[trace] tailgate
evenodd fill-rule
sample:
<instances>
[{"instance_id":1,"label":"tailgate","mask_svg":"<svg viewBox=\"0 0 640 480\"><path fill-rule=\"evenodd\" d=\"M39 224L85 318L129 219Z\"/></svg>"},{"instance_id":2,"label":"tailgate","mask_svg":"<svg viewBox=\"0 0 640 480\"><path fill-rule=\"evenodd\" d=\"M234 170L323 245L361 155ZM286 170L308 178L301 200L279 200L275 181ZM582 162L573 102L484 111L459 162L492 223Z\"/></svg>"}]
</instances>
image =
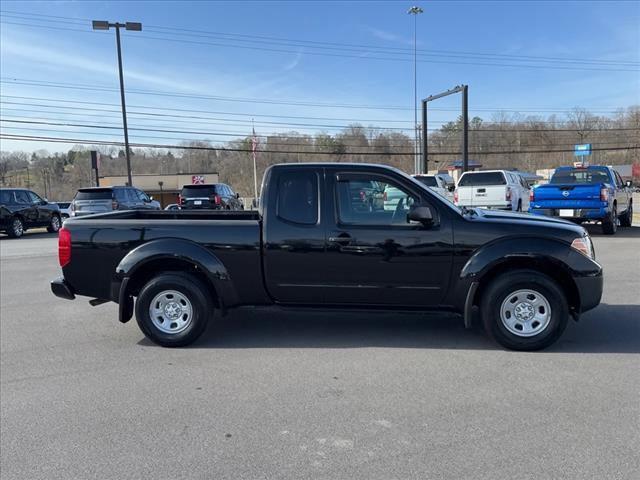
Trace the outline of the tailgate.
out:
<instances>
[{"instance_id":1,"label":"tailgate","mask_svg":"<svg viewBox=\"0 0 640 480\"><path fill-rule=\"evenodd\" d=\"M600 203L600 193L602 185L598 184L577 185L563 184L554 185L548 184L534 188L534 203L542 203L546 206L552 207L554 205L581 207L596 202Z\"/></svg>"},{"instance_id":2,"label":"tailgate","mask_svg":"<svg viewBox=\"0 0 640 480\"><path fill-rule=\"evenodd\" d=\"M104 213L112 211L113 208L111 199L91 199L87 200L77 200L74 202L75 212L82 214Z\"/></svg>"},{"instance_id":3,"label":"tailgate","mask_svg":"<svg viewBox=\"0 0 640 480\"><path fill-rule=\"evenodd\" d=\"M184 198L183 201L182 208L192 209L196 209L200 208L207 209L214 208L217 206L213 203L209 197L190 197L188 198Z\"/></svg>"},{"instance_id":4,"label":"tailgate","mask_svg":"<svg viewBox=\"0 0 640 480\"><path fill-rule=\"evenodd\" d=\"M463 206L473 206L473 193L474 187L457 187L458 201L458 205Z\"/></svg>"},{"instance_id":5,"label":"tailgate","mask_svg":"<svg viewBox=\"0 0 640 480\"><path fill-rule=\"evenodd\" d=\"M472 206L480 206L503 205L505 204L505 186L501 185L496 185L480 186L469 187L472 191Z\"/></svg>"},{"instance_id":6,"label":"tailgate","mask_svg":"<svg viewBox=\"0 0 640 480\"><path fill-rule=\"evenodd\" d=\"M477 207L480 206L504 206L506 201L505 198L505 185L488 185L480 186L472 186L458 187L458 205L463 206Z\"/></svg>"}]
</instances>

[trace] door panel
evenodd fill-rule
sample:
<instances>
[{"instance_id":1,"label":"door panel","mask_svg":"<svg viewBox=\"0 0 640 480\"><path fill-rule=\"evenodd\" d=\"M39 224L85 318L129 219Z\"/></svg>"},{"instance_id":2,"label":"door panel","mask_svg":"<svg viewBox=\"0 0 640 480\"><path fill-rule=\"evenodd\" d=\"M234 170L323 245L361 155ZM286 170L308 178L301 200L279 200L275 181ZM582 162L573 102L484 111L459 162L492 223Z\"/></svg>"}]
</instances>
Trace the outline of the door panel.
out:
<instances>
[{"instance_id":1,"label":"door panel","mask_svg":"<svg viewBox=\"0 0 640 480\"><path fill-rule=\"evenodd\" d=\"M36 212L34 216L38 225L48 225L50 221L50 210L46 206L42 205L43 199L33 192L29 191L28 194L30 198L33 210L34 208Z\"/></svg>"},{"instance_id":2,"label":"door panel","mask_svg":"<svg viewBox=\"0 0 640 480\"><path fill-rule=\"evenodd\" d=\"M326 303L345 304L416 306L438 305L446 294L451 272L453 249L453 240L451 222L444 207L437 208L437 201L424 192L414 190L400 179L374 174L352 174L348 172L327 175L334 215L329 226L323 278ZM438 217L438 225L430 228L417 224L408 223L407 214L411 205L417 203L429 205Z\"/></svg>"},{"instance_id":3,"label":"door panel","mask_svg":"<svg viewBox=\"0 0 640 480\"><path fill-rule=\"evenodd\" d=\"M16 201L19 206L19 211L25 220L27 225L31 227L38 225L38 212L37 208L34 204L28 192L24 190L16 190L15 195Z\"/></svg>"},{"instance_id":4,"label":"door panel","mask_svg":"<svg viewBox=\"0 0 640 480\"><path fill-rule=\"evenodd\" d=\"M264 274L268 292L276 301L284 303L319 304L323 302L323 286L326 270L324 263L325 241L325 229L322 223L320 186L322 169L318 172L317 167L299 168L292 169L280 168L274 171L269 181L265 183L268 189L265 194L266 208L269 214L265 216L263 229L264 239Z\"/></svg>"}]
</instances>

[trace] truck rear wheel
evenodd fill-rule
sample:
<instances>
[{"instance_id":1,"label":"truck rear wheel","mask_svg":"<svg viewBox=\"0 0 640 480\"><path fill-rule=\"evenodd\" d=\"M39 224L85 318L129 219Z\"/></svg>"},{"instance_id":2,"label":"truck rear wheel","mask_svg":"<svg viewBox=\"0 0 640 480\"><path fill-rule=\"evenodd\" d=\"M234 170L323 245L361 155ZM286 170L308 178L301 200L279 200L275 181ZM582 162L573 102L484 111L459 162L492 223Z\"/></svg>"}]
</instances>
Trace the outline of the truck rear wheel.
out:
<instances>
[{"instance_id":1,"label":"truck rear wheel","mask_svg":"<svg viewBox=\"0 0 640 480\"><path fill-rule=\"evenodd\" d=\"M615 234L617 230L618 222L617 210L616 206L613 206L610 215L606 218L602 220L602 230L603 234L611 235Z\"/></svg>"},{"instance_id":2,"label":"truck rear wheel","mask_svg":"<svg viewBox=\"0 0 640 480\"><path fill-rule=\"evenodd\" d=\"M188 345L198 339L205 329L213 308L211 304L209 292L199 280L189 275L170 273L162 273L149 281L143 288L138 296L135 309L137 322L141 330L152 342L165 347L180 347Z\"/></svg>"},{"instance_id":3,"label":"truck rear wheel","mask_svg":"<svg viewBox=\"0 0 640 480\"><path fill-rule=\"evenodd\" d=\"M481 305L482 319L486 332L501 345L512 350L530 351L543 349L554 343L563 332L567 325L569 313L566 297L555 281L545 275L533 270L520 270L506 273L493 280L484 293Z\"/></svg>"}]
</instances>

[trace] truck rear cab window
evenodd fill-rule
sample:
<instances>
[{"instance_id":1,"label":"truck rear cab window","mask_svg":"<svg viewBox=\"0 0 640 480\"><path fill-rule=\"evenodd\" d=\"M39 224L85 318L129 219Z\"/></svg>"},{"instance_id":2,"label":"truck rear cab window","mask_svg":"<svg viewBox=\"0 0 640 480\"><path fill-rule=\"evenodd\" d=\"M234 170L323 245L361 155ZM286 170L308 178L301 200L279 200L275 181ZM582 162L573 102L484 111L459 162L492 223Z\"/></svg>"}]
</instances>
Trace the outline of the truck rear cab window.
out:
<instances>
[{"instance_id":1,"label":"truck rear cab window","mask_svg":"<svg viewBox=\"0 0 640 480\"><path fill-rule=\"evenodd\" d=\"M314 225L318 223L319 214L318 213L318 177L316 173L312 171L292 171L290 172L282 172L278 179L277 204L276 211L279 218L288 222L305 225Z\"/></svg>"},{"instance_id":2,"label":"truck rear cab window","mask_svg":"<svg viewBox=\"0 0 640 480\"><path fill-rule=\"evenodd\" d=\"M505 185L507 184L506 180L502 172L474 172L472 173L465 173L460 179L458 185L459 187L464 186L482 186Z\"/></svg>"},{"instance_id":3,"label":"truck rear cab window","mask_svg":"<svg viewBox=\"0 0 640 480\"><path fill-rule=\"evenodd\" d=\"M601 168L573 168L571 169L557 170L550 179L550 184L581 184L604 183L610 183L609 177L605 168L599 169Z\"/></svg>"}]
</instances>

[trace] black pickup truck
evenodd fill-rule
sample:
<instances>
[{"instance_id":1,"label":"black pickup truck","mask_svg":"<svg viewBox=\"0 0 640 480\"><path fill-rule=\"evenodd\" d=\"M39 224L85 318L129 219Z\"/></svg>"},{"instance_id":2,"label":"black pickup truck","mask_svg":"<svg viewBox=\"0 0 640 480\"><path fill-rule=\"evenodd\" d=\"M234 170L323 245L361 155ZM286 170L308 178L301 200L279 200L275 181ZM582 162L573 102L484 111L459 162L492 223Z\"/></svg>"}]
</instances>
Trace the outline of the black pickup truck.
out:
<instances>
[{"instance_id":1,"label":"black pickup truck","mask_svg":"<svg viewBox=\"0 0 640 480\"><path fill-rule=\"evenodd\" d=\"M71 300L77 295L92 297L94 305L110 300L119 304L119 321L127 322L135 312L141 331L154 342L167 347L188 345L197 339L215 314L242 305L274 305L304 307L341 307L455 311L461 314L467 327L471 327L474 307L479 307L485 330L505 348L534 351L552 344L562 333L570 316L577 319L581 313L599 305L603 286L602 267L596 262L591 239L583 228L563 220L523 214L460 208L399 170L379 165L332 163L274 165L265 172L258 211L124 211L67 220L59 235L59 255L63 276L50 284L54 295ZM372 201L370 192L375 192L380 201Z\"/></svg>"}]
</instances>

